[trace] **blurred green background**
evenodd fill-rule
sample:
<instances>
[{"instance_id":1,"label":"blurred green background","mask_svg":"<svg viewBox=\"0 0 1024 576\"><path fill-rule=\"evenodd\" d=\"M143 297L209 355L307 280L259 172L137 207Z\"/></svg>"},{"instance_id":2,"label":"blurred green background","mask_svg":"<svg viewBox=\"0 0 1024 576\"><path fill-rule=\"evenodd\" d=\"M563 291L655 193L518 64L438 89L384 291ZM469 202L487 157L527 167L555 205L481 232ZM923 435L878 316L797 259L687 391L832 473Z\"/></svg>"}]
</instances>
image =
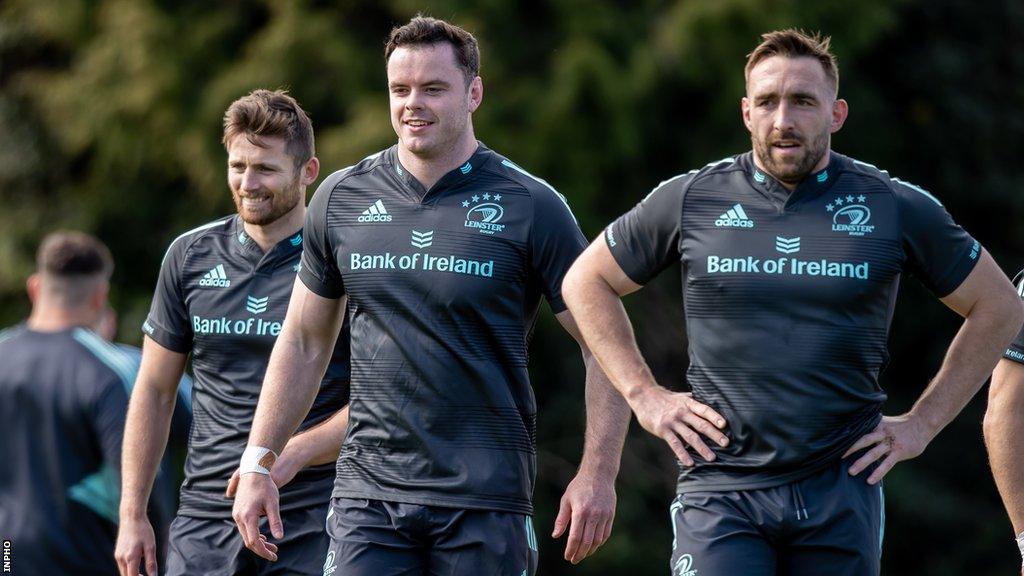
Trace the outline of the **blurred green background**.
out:
<instances>
[{"instance_id":1,"label":"blurred green background","mask_svg":"<svg viewBox=\"0 0 1024 576\"><path fill-rule=\"evenodd\" d=\"M52 228L69 227L95 232L111 246L118 263L111 300L121 313L120 338L137 344L162 254L176 234L233 210L225 179L226 155L220 144L222 112L231 101L257 87L286 87L312 115L324 176L394 142L388 116L382 48L387 30L419 11L451 20L473 32L481 42L485 99L474 119L479 139L566 193L588 237L635 203L660 180L750 148L739 114L744 58L767 30L792 26L829 33L840 61L841 95L850 101L850 119L833 141L834 148L933 191L1011 275L1024 265L1024 45L1024 3L1019 0L705 0L612 2L591 0L414 2L409 0L337 1L4 0L0 13L0 324L16 323L29 311L23 288L37 241ZM883 573L894 575L1013 574L1020 559L987 466L980 430L984 391L918 460L898 466L886 480L888 511ZM618 482L619 508L613 537L598 554L575 568L561 559L562 543L541 537L541 574L666 574L671 542L667 507L673 495L675 467L668 448L633 425ZM561 491L574 473L582 443L582 371L577 348L545 312L533 341L532 375L540 404L540 469L536 496L538 533L549 533ZM959 319L912 279L905 281L891 336L892 361L884 376L889 414L907 410L936 369ZM643 351L664 385L683 388L686 359L678 271L673 269L627 301Z\"/></svg>"}]
</instances>

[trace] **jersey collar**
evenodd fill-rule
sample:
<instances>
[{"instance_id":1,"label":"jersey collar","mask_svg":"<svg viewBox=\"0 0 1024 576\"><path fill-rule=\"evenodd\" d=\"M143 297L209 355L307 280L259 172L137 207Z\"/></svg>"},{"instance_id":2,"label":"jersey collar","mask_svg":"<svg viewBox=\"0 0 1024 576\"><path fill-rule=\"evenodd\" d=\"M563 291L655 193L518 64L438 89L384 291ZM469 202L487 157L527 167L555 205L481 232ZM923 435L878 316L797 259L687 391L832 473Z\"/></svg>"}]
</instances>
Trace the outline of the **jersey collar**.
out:
<instances>
[{"instance_id":1,"label":"jersey collar","mask_svg":"<svg viewBox=\"0 0 1024 576\"><path fill-rule=\"evenodd\" d=\"M786 205L791 205L804 199L816 197L823 193L835 183L845 164L845 157L831 150L828 164L823 169L810 173L792 192L772 176L757 167L753 159L753 152L748 152L740 156L740 162L744 167L752 186L770 198Z\"/></svg>"},{"instance_id":2,"label":"jersey collar","mask_svg":"<svg viewBox=\"0 0 1024 576\"><path fill-rule=\"evenodd\" d=\"M302 229L297 230L279 242L265 254L257 243L248 235L244 228L244 224L240 216L236 214L233 220L233 237L231 241L233 245L235 253L244 258L256 270L267 267L275 267L282 262L289 260L302 250L303 238Z\"/></svg>"},{"instance_id":3,"label":"jersey collar","mask_svg":"<svg viewBox=\"0 0 1024 576\"><path fill-rule=\"evenodd\" d=\"M426 203L429 198L435 198L461 186L474 179L480 172L479 168L491 157L492 153L486 146L478 141L478 146L471 156L463 163L443 176L428 190L409 172L401 164L398 157L397 144L388 149L386 156L387 163L397 178L404 186L407 192L417 201Z\"/></svg>"}]
</instances>

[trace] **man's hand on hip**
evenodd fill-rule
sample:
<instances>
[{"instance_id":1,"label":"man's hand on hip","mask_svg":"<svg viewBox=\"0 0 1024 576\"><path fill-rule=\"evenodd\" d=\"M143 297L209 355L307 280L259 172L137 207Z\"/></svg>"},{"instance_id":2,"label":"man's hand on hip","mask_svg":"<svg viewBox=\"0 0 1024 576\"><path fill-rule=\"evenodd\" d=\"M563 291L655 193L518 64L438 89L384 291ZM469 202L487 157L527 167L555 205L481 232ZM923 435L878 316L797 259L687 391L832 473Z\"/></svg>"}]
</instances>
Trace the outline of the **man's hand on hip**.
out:
<instances>
[{"instance_id":1,"label":"man's hand on hip","mask_svg":"<svg viewBox=\"0 0 1024 576\"><path fill-rule=\"evenodd\" d=\"M636 414L639 422L644 429L667 442L684 466L692 466L694 461L687 449L687 445L708 461L713 461L716 457L701 437L702 435L724 448L728 443L728 437L720 430L726 427L726 420L711 408L693 399L691 393L674 393L659 387L651 387L630 400L631 407Z\"/></svg>"},{"instance_id":2,"label":"man's hand on hip","mask_svg":"<svg viewBox=\"0 0 1024 576\"><path fill-rule=\"evenodd\" d=\"M883 418L874 430L860 438L843 456L843 459L862 449L871 448L849 467L849 474L855 476L872 464L881 460L876 469L869 475L867 482L873 485L878 483L898 462L916 457L922 453L936 433L919 419L909 414Z\"/></svg>"}]
</instances>

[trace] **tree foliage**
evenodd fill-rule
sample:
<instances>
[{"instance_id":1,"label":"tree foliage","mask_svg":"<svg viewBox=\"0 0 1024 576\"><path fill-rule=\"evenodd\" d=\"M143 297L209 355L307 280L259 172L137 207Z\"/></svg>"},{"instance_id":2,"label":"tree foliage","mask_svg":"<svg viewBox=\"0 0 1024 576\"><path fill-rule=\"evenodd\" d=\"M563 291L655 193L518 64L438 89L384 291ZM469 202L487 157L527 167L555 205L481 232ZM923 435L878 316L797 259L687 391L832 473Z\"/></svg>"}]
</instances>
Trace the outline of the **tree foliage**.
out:
<instances>
[{"instance_id":1,"label":"tree foliage","mask_svg":"<svg viewBox=\"0 0 1024 576\"><path fill-rule=\"evenodd\" d=\"M852 103L849 125L833 139L834 148L930 188L1010 272L1023 265L1024 174L1017 157L1024 148L1024 117L1015 112L1024 100L1024 5L1014 0L800 1L796 0L478 1L413 2L408 0L325 2L304 1L8 0L0 6L0 320L10 325L28 312L23 290L37 241L59 226L90 230L109 243L118 261L113 294L125 340L137 341L163 251L177 233L233 210L225 182L225 155L220 139L222 112L232 100L256 87L287 87L312 114L324 176L388 145L395 139L387 115L382 48L387 30L420 11L457 22L481 39L486 99L474 119L479 139L542 176L567 195L586 233L592 236L661 180L750 147L739 117L743 60L765 30L793 26L830 33L842 67L841 94ZM980 442L980 399L916 462L903 464L888 478L889 528L883 565L887 574L1009 573L1015 563L1010 530L993 487ZM670 547L667 508L673 489L674 465L665 446L636 430L628 441L619 483L620 507L613 538L597 556L574 569L560 559L559 544L542 539L542 574L664 573ZM541 406L538 528L550 527L561 490L573 474L582 442L582 373L576 350L549 317L541 319L534 344L533 376ZM911 280L905 289L893 328L893 361L885 376L890 414L907 408L936 368L958 320ZM686 361L677 272L670 272L628 302L644 351L663 383L682 388Z\"/></svg>"}]
</instances>

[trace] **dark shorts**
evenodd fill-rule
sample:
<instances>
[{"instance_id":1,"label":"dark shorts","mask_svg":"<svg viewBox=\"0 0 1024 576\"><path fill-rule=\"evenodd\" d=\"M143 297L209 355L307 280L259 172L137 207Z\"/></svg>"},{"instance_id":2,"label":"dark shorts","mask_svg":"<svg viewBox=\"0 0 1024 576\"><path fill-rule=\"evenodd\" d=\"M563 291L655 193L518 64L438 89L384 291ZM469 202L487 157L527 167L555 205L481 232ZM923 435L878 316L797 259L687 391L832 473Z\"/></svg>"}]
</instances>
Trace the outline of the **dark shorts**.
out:
<instances>
[{"instance_id":1,"label":"dark shorts","mask_svg":"<svg viewBox=\"0 0 1024 576\"><path fill-rule=\"evenodd\" d=\"M847 472L848 464L843 462L802 480L771 488L739 491L685 493L678 496L670 508L674 537L671 565L671 576L807 576L827 574L831 576L877 576L880 571L881 548L884 532L884 498L881 485L870 486L866 481L869 471L852 478Z\"/></svg>"},{"instance_id":2,"label":"dark shorts","mask_svg":"<svg viewBox=\"0 0 1024 576\"><path fill-rule=\"evenodd\" d=\"M282 575L305 575L320 576L323 572L323 559L328 547L328 539L324 528L327 511L326 506L289 511L282 514L285 536L281 541L270 539L279 546L277 562L271 562L260 558L246 548L232 519L211 519L177 516L171 524L167 560L167 576L223 576L236 575L259 576ZM270 535L265 518L261 524L261 532Z\"/></svg>"},{"instance_id":3,"label":"dark shorts","mask_svg":"<svg viewBox=\"0 0 1024 576\"><path fill-rule=\"evenodd\" d=\"M472 510L362 499L333 498L326 526L330 537L330 549L322 563L323 576L530 576L535 574L538 560L537 541L530 516L515 513Z\"/></svg>"}]
</instances>

